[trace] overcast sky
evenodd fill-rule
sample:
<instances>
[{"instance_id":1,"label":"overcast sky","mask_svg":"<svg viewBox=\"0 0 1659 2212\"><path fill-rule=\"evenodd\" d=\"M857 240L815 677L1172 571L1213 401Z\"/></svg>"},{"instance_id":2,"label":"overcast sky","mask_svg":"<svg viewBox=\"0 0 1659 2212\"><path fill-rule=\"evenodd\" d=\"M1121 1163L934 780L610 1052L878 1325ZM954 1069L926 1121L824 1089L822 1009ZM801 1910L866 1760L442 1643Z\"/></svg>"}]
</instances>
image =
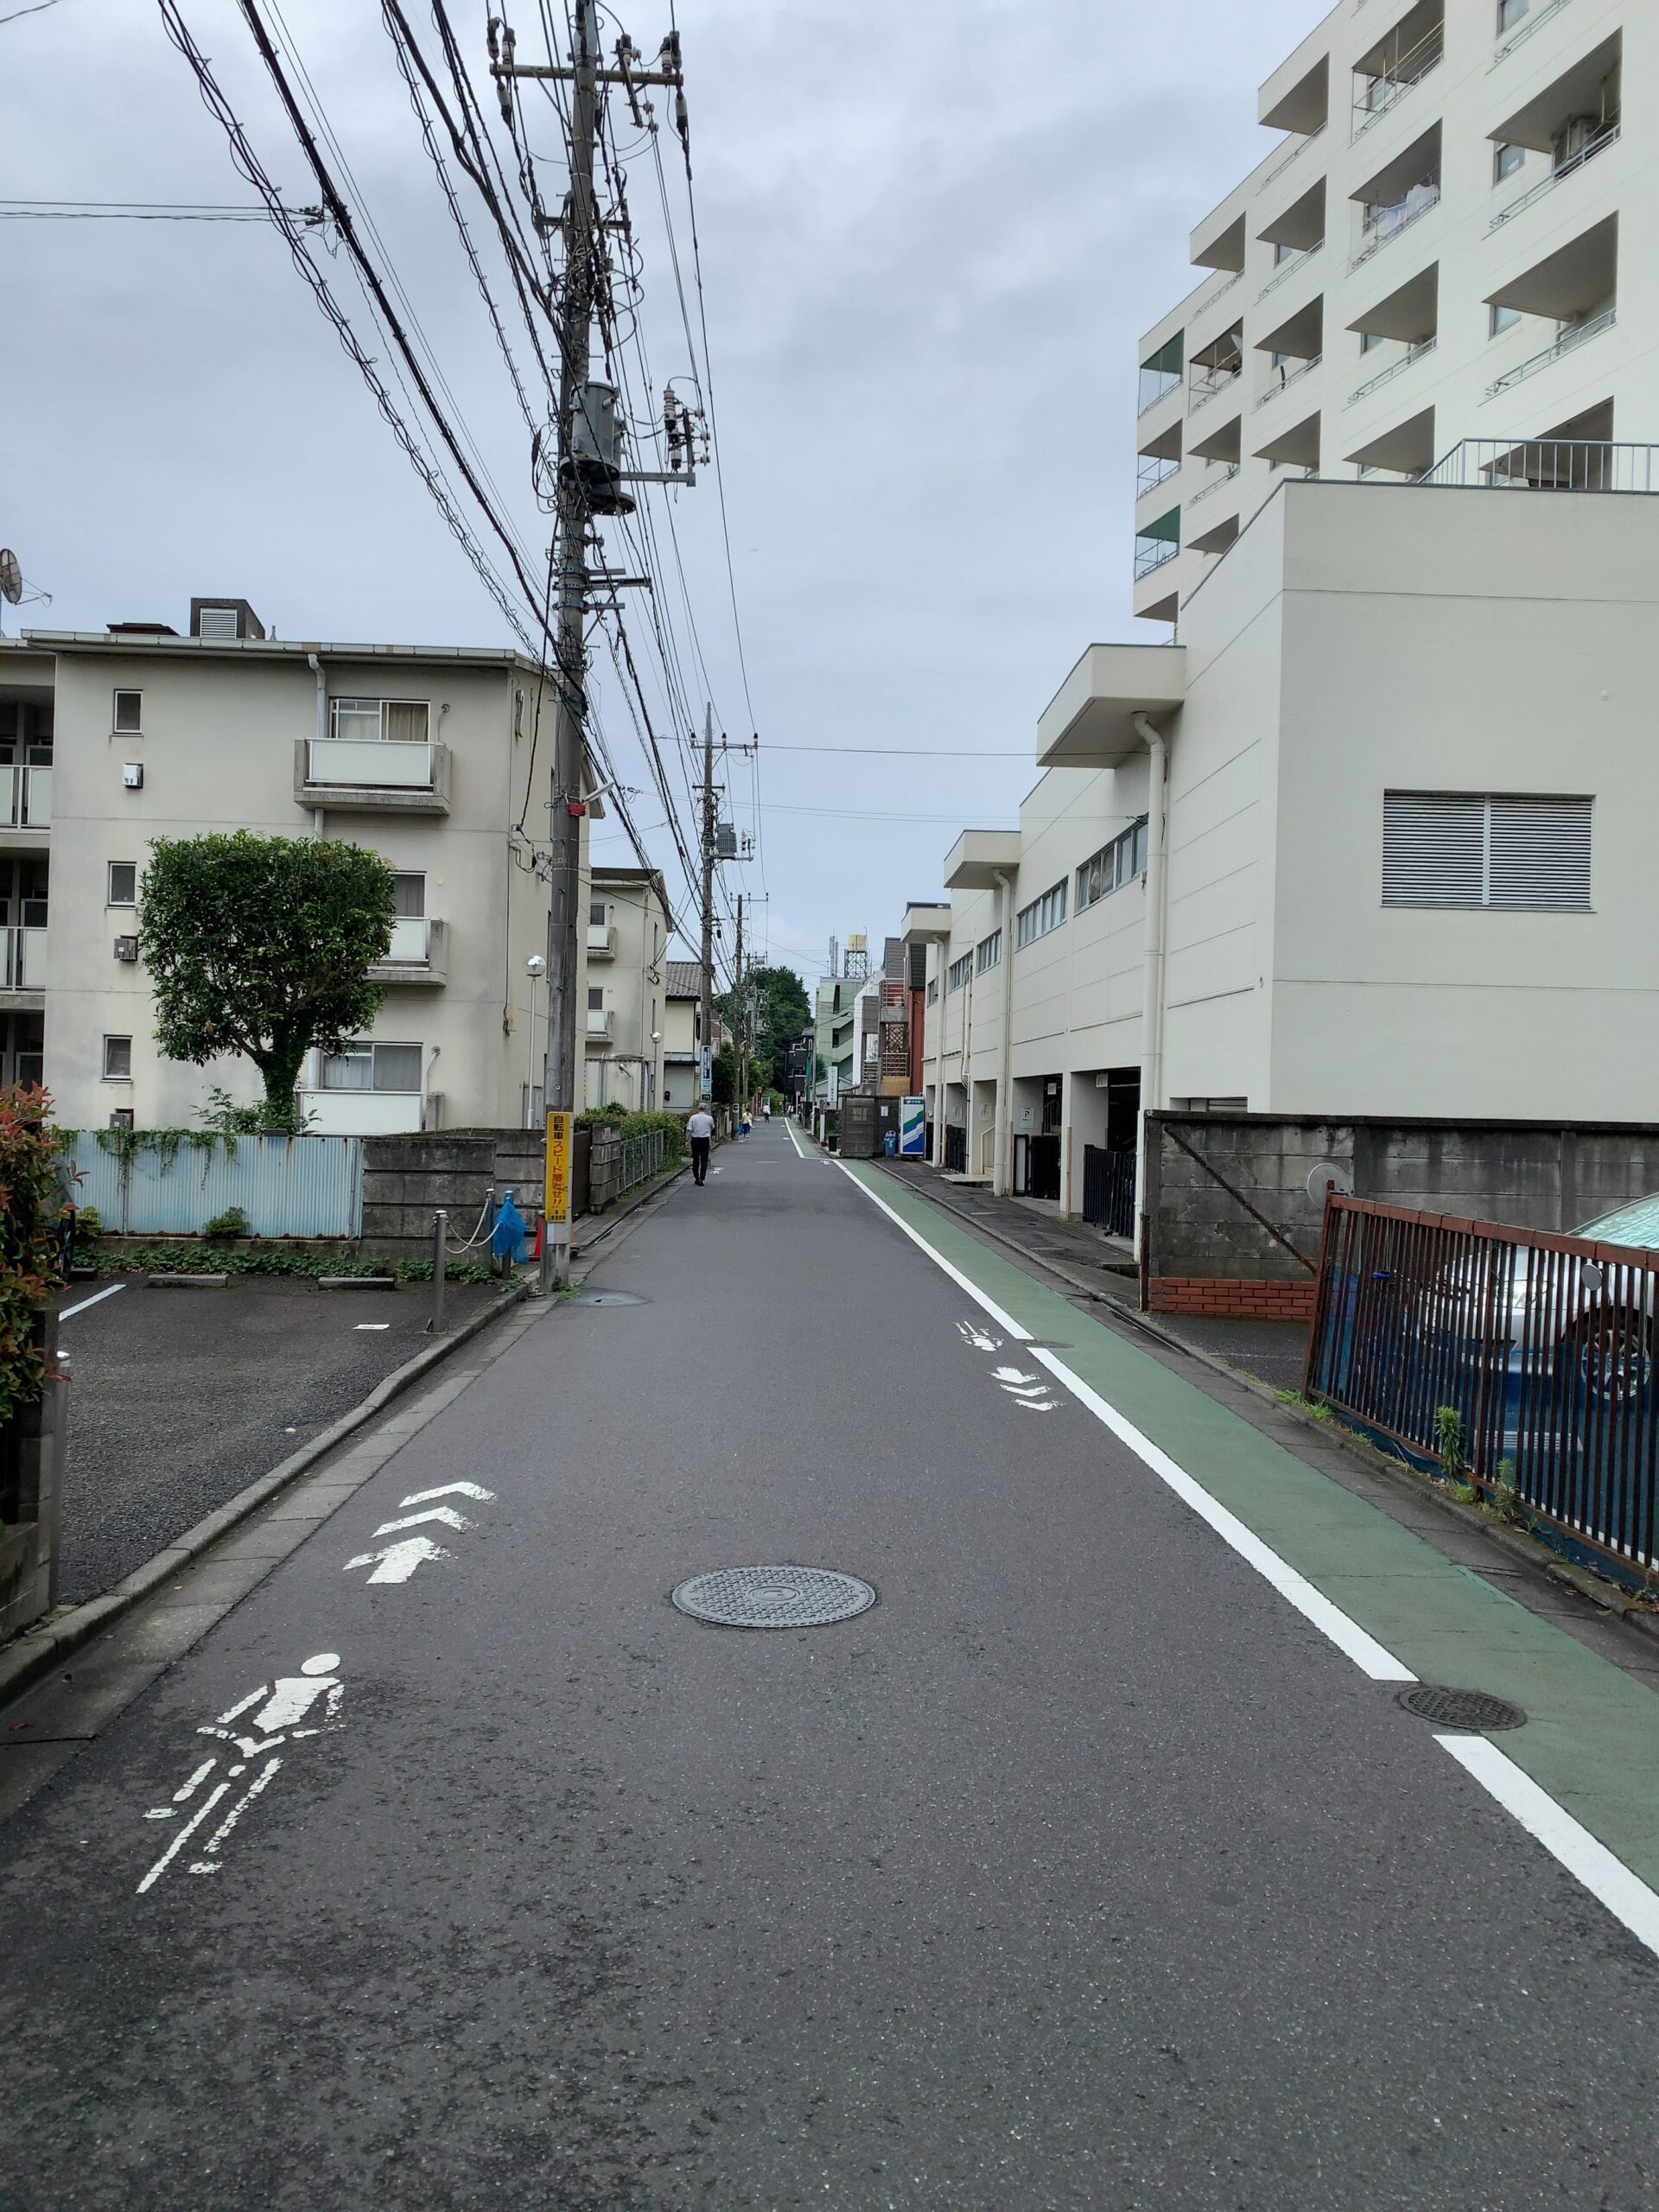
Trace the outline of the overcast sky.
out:
<instances>
[{"instance_id":1,"label":"overcast sky","mask_svg":"<svg viewBox=\"0 0 1659 2212\"><path fill-rule=\"evenodd\" d=\"M1192 284L1187 232L1273 143L1255 122L1255 87L1324 12L1305 0L680 0L717 418L760 762L757 826L747 760L731 763L735 818L758 835L759 860L729 881L758 899L771 953L816 976L830 932L893 931L908 899L940 897L940 860L961 826L1007 823L1029 784L1034 720L1088 641L1136 635L1129 603L1135 341ZM281 636L500 645L509 635L269 226L31 220L0 223L5 385L0 391L0 535L53 603L22 610L25 625L85 629L136 617L185 624L191 594L241 594ZM149 0L60 0L0 26L0 200L251 202ZM547 544L529 484L528 439L372 0L282 0L285 22L454 396L527 543ZM284 198L305 205L316 191L232 0L181 1ZM712 479L677 507L702 655L722 728L747 736ZM646 261L645 317L656 383L688 367L673 280L647 213L658 187L647 158L629 164ZM654 860L672 861L662 812L615 687L601 691L604 723ZM649 55L668 25L668 0L630 0L620 20ZM451 7L468 59L483 65L485 5ZM918 760L790 749L839 746L924 747ZM595 860L632 861L613 820L597 826ZM343 303L370 329L343 258L327 264ZM553 174L558 133L547 110L538 147ZM636 592L628 620L644 645L651 624ZM519 59L537 58L526 7Z\"/></svg>"}]
</instances>

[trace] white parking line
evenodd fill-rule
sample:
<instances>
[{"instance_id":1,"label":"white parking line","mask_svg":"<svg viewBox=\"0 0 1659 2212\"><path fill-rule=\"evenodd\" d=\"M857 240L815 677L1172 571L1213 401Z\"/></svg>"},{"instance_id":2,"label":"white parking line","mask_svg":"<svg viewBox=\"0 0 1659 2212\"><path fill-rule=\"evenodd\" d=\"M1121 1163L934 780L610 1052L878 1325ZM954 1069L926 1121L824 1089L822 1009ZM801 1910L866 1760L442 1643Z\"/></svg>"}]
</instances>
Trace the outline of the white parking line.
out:
<instances>
[{"instance_id":1,"label":"white parking line","mask_svg":"<svg viewBox=\"0 0 1659 2212\"><path fill-rule=\"evenodd\" d=\"M58 1318L60 1321L71 1318L124 1289L128 1286L124 1282L118 1282L71 1306L60 1310Z\"/></svg>"}]
</instances>

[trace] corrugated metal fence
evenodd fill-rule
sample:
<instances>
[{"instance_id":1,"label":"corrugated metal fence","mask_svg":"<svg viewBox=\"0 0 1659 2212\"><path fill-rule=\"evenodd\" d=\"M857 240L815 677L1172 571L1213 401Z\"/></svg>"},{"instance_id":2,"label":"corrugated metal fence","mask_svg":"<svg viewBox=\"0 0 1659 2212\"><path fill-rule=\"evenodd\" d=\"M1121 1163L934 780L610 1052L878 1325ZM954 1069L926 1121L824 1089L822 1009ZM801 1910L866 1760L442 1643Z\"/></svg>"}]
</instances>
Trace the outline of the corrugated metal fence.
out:
<instances>
[{"instance_id":1,"label":"corrugated metal fence","mask_svg":"<svg viewBox=\"0 0 1659 2212\"><path fill-rule=\"evenodd\" d=\"M327 1135L144 1136L119 1151L105 1150L95 1131L73 1136L76 1205L97 1209L105 1230L123 1234L198 1234L207 1221L237 1207L246 1216L251 1234L266 1237L345 1237L360 1235L362 1211L362 1140Z\"/></svg>"}]
</instances>

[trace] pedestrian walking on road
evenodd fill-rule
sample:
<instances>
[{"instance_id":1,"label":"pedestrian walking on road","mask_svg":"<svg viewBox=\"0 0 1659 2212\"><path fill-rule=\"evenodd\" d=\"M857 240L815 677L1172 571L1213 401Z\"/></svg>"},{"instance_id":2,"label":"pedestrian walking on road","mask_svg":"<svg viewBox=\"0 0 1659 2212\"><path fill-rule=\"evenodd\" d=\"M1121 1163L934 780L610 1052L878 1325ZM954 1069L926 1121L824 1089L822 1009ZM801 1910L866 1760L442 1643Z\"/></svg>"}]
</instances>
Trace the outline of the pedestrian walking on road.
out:
<instances>
[{"instance_id":1,"label":"pedestrian walking on road","mask_svg":"<svg viewBox=\"0 0 1659 2212\"><path fill-rule=\"evenodd\" d=\"M701 1106L688 1117L686 1127L690 1149L694 1183L702 1187L707 1175L714 1124L713 1116Z\"/></svg>"}]
</instances>

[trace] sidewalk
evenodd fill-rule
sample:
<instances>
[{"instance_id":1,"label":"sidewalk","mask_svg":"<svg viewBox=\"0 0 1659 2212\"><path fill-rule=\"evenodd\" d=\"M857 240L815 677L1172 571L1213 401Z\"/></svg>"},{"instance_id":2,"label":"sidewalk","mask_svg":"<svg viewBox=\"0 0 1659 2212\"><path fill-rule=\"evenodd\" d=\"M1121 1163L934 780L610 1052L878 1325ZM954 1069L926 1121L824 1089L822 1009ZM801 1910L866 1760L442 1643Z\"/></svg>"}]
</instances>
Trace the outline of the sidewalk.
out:
<instances>
[{"instance_id":1,"label":"sidewalk","mask_svg":"<svg viewBox=\"0 0 1659 2212\"><path fill-rule=\"evenodd\" d=\"M1139 1315L1139 1286L1129 1245L1088 1223L1063 1221L1039 1202L993 1195L984 1185L950 1182L942 1172L920 1161L884 1160L873 1163L916 1192L1006 1245L1053 1270L1091 1297L1108 1300L1132 1313L1154 1332L1192 1347L1278 1389L1301 1389L1307 1332L1300 1323L1160 1314L1154 1322Z\"/></svg>"}]
</instances>

